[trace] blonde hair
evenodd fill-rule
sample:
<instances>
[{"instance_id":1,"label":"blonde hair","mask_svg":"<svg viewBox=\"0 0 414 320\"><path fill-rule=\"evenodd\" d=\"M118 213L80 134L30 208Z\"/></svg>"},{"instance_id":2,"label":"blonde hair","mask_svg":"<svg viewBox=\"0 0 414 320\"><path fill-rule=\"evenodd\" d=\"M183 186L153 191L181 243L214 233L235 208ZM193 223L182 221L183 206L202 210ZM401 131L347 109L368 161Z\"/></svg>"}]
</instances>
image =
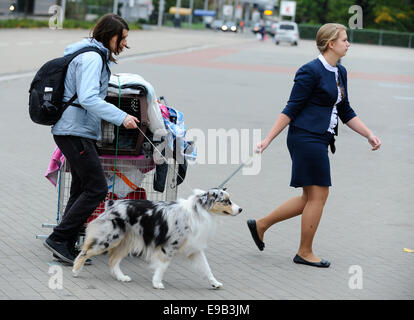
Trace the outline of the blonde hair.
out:
<instances>
[{"instance_id":1,"label":"blonde hair","mask_svg":"<svg viewBox=\"0 0 414 320\"><path fill-rule=\"evenodd\" d=\"M328 48L329 43L338 39L340 30L345 30L346 32L347 28L344 25L336 23L327 23L322 26L321 26L317 32L316 38L316 42L318 50L322 53L324 53Z\"/></svg>"}]
</instances>

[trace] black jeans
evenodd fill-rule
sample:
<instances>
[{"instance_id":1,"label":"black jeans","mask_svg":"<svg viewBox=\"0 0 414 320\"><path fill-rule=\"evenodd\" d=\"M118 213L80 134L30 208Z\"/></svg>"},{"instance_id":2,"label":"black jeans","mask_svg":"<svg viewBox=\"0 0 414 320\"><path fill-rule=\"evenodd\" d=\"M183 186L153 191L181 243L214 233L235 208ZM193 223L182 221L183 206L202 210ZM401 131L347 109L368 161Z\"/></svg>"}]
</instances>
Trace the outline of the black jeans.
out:
<instances>
[{"instance_id":1,"label":"black jeans","mask_svg":"<svg viewBox=\"0 0 414 320\"><path fill-rule=\"evenodd\" d=\"M102 201L105 199L108 189L106 180L100 160L93 140L74 136L60 136L54 135L54 139L57 145L64 155L69 164L72 178L69 198L61 221L59 225L55 227L53 232L49 237L55 241L68 241L70 245L74 245L79 232L88 218Z\"/></svg>"}]
</instances>

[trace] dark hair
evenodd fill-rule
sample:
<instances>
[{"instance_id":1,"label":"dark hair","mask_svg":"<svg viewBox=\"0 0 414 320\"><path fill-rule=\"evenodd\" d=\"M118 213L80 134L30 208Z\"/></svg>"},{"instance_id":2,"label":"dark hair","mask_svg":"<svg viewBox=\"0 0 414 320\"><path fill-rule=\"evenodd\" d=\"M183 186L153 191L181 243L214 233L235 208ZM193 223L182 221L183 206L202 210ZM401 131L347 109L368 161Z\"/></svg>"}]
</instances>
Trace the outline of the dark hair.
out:
<instances>
[{"instance_id":1,"label":"dark hair","mask_svg":"<svg viewBox=\"0 0 414 320\"><path fill-rule=\"evenodd\" d=\"M100 42L110 51L110 40L116 35L118 35L116 50L115 54L117 55L119 46L122 40L123 34L123 29L129 30L129 27L126 21L116 14L109 13L101 17L97 23L91 31L92 35L91 36L92 39L95 39ZM111 52L109 59L114 62L116 61ZM124 47L129 48L128 45Z\"/></svg>"}]
</instances>

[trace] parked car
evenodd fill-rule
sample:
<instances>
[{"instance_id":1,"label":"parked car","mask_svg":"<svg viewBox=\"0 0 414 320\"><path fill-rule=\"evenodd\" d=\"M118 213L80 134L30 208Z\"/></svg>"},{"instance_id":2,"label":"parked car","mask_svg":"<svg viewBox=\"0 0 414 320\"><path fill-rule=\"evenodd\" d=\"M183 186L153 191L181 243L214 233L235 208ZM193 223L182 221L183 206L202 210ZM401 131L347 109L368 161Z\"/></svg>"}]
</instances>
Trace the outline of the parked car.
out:
<instances>
[{"instance_id":1,"label":"parked car","mask_svg":"<svg viewBox=\"0 0 414 320\"><path fill-rule=\"evenodd\" d=\"M8 10L8 14L11 15L17 12L17 3L15 1L11 1L9 4Z\"/></svg>"},{"instance_id":2,"label":"parked car","mask_svg":"<svg viewBox=\"0 0 414 320\"><path fill-rule=\"evenodd\" d=\"M268 29L267 32L270 36L274 37L278 23L276 22L274 23L272 23Z\"/></svg>"},{"instance_id":3,"label":"parked car","mask_svg":"<svg viewBox=\"0 0 414 320\"><path fill-rule=\"evenodd\" d=\"M214 30L221 30L221 28L224 22L223 20L215 20L210 24L210 28Z\"/></svg>"},{"instance_id":4,"label":"parked car","mask_svg":"<svg viewBox=\"0 0 414 320\"><path fill-rule=\"evenodd\" d=\"M282 42L287 42L293 45L298 45L299 36L299 32L297 24L295 22L285 21L287 22L283 21L278 23L275 27L275 31L274 40L276 45L280 44Z\"/></svg>"},{"instance_id":5,"label":"parked car","mask_svg":"<svg viewBox=\"0 0 414 320\"><path fill-rule=\"evenodd\" d=\"M225 32L229 31L233 32L237 32L238 28L236 23L229 21L224 23L223 23L221 27L221 30Z\"/></svg>"}]
</instances>

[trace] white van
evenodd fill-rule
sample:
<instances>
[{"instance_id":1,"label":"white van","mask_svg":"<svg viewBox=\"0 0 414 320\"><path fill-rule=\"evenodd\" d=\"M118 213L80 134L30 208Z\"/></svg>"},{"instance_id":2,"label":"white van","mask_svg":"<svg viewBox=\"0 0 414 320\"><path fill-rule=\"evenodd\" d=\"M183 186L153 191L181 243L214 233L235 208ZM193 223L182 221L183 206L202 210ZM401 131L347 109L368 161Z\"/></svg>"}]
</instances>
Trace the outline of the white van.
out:
<instances>
[{"instance_id":1,"label":"white van","mask_svg":"<svg viewBox=\"0 0 414 320\"><path fill-rule=\"evenodd\" d=\"M288 42L292 45L298 45L299 36L299 32L297 24L294 22L286 21L282 21L278 23L277 23L275 27L275 30L274 41L276 45L280 44L282 42Z\"/></svg>"}]
</instances>

